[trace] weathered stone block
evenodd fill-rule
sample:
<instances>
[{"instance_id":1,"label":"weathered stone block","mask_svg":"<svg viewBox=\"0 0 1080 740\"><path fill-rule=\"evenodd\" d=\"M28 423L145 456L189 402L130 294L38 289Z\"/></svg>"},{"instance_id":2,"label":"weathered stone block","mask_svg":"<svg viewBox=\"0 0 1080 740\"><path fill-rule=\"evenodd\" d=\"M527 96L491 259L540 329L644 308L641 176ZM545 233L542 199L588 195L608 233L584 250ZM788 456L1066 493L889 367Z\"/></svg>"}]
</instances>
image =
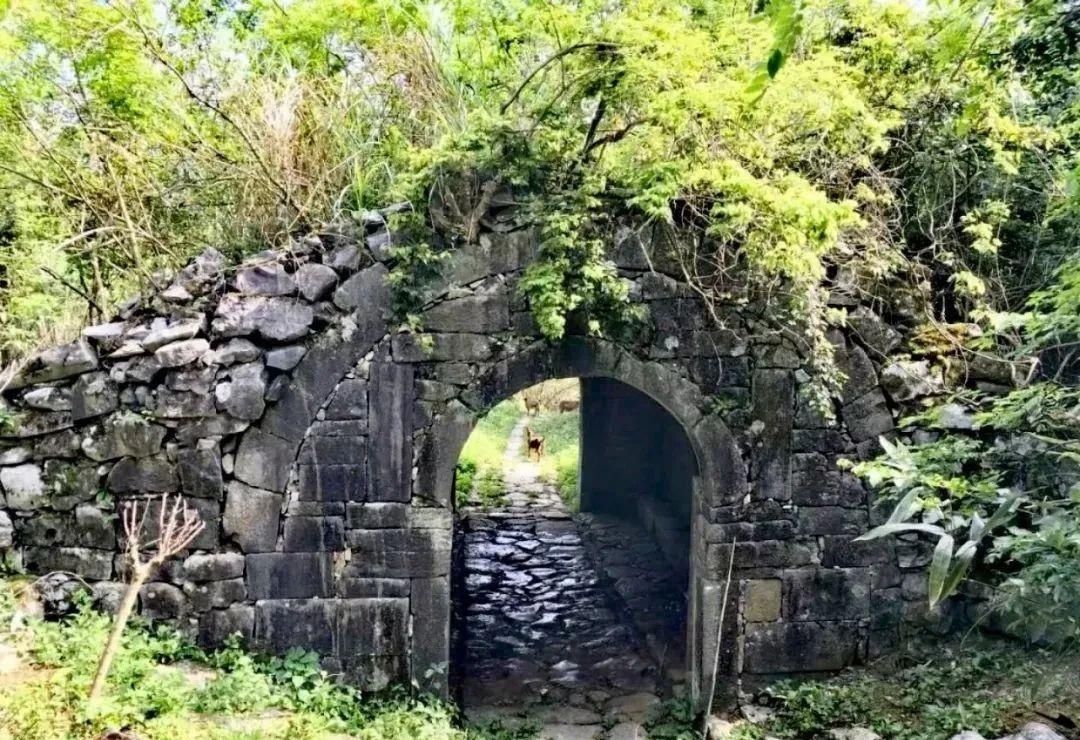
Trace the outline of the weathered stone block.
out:
<instances>
[{"instance_id":1,"label":"weathered stone block","mask_svg":"<svg viewBox=\"0 0 1080 740\"><path fill-rule=\"evenodd\" d=\"M483 334L505 331L509 326L509 304L505 291L464 297L444 301L424 311L421 319L425 330L436 332L461 332Z\"/></svg>"},{"instance_id":2,"label":"weathered stone block","mask_svg":"<svg viewBox=\"0 0 1080 740\"><path fill-rule=\"evenodd\" d=\"M789 499L791 495L790 466L792 425L794 405L794 385L791 373L783 370L757 370L753 376L753 418L763 424L762 430L755 440L752 470L755 497L783 500Z\"/></svg>"},{"instance_id":3,"label":"weathered stone block","mask_svg":"<svg viewBox=\"0 0 1080 740\"><path fill-rule=\"evenodd\" d=\"M71 412L72 420L76 422L108 413L116 409L118 405L118 396L116 387L110 379L107 373L102 372L84 373L77 379L72 388L71 399Z\"/></svg>"},{"instance_id":4,"label":"weathered stone block","mask_svg":"<svg viewBox=\"0 0 1080 740\"><path fill-rule=\"evenodd\" d=\"M329 516L290 516L285 519L283 539L283 549L287 552L328 552L344 550L345 538L344 518Z\"/></svg>"},{"instance_id":5,"label":"weathered stone block","mask_svg":"<svg viewBox=\"0 0 1080 740\"><path fill-rule=\"evenodd\" d=\"M243 579L232 579L230 580L213 581L197 584L187 584L184 589L187 595L191 609L196 612L204 612L211 608L220 609L245 600L246 596L246 588Z\"/></svg>"},{"instance_id":6,"label":"weathered stone block","mask_svg":"<svg viewBox=\"0 0 1080 740\"><path fill-rule=\"evenodd\" d=\"M744 582L743 618L749 622L768 622L775 621L780 618L781 609L782 582L777 579L753 579Z\"/></svg>"},{"instance_id":7,"label":"weathered stone block","mask_svg":"<svg viewBox=\"0 0 1080 740\"><path fill-rule=\"evenodd\" d=\"M409 599L399 598L344 599L338 602L338 613L336 645L337 653L344 656L373 655L405 655L408 651L407 639L409 624L408 619Z\"/></svg>"},{"instance_id":8,"label":"weathered stone block","mask_svg":"<svg viewBox=\"0 0 1080 740\"><path fill-rule=\"evenodd\" d=\"M306 263L298 268L295 276L300 292L308 301L315 302L321 300L327 296L337 283L338 277L336 273L330 266L314 263Z\"/></svg>"},{"instance_id":9,"label":"weathered stone block","mask_svg":"<svg viewBox=\"0 0 1080 740\"><path fill-rule=\"evenodd\" d=\"M152 457L140 458L125 458L115 465L109 473L107 480L108 489L118 493L176 492L180 486L175 466L163 455L156 455Z\"/></svg>"},{"instance_id":10,"label":"weathered stone block","mask_svg":"<svg viewBox=\"0 0 1080 740\"><path fill-rule=\"evenodd\" d=\"M245 295L283 296L295 293L297 287L294 277L288 274L280 264L274 263L259 264L241 268L237 270L234 281L237 290Z\"/></svg>"},{"instance_id":11,"label":"weathered stone block","mask_svg":"<svg viewBox=\"0 0 1080 740\"><path fill-rule=\"evenodd\" d=\"M841 415L853 441L857 443L863 441L875 439L879 436L890 432L894 427L894 421L883 394L880 390L875 389L842 408Z\"/></svg>"},{"instance_id":12,"label":"weathered stone block","mask_svg":"<svg viewBox=\"0 0 1080 740\"><path fill-rule=\"evenodd\" d=\"M219 383L215 388L215 398L219 409L238 419L255 420L261 417L265 409L266 374L261 362L253 362L232 366L228 371L229 381Z\"/></svg>"},{"instance_id":13,"label":"weathered stone block","mask_svg":"<svg viewBox=\"0 0 1080 740\"><path fill-rule=\"evenodd\" d=\"M297 465L299 500L322 502L363 501L368 496L367 469L365 464L337 465Z\"/></svg>"},{"instance_id":14,"label":"weathered stone block","mask_svg":"<svg viewBox=\"0 0 1080 740\"><path fill-rule=\"evenodd\" d=\"M798 623L769 623L751 624L747 626L743 646L743 669L749 673L760 674L789 673L838 670L852 664L858 655L859 634L855 623L822 623L802 622Z\"/></svg>"},{"instance_id":15,"label":"weathered stone block","mask_svg":"<svg viewBox=\"0 0 1080 740\"><path fill-rule=\"evenodd\" d=\"M257 488L280 492L285 489L296 446L293 442L263 431L258 428L252 428L245 433L237 453L233 475L241 481Z\"/></svg>"},{"instance_id":16,"label":"weathered stone block","mask_svg":"<svg viewBox=\"0 0 1080 740\"><path fill-rule=\"evenodd\" d=\"M448 507L451 501L456 458L469 435L472 428L471 416L463 405L456 401L448 404L444 412L434 419L431 428L423 441L419 455L416 494L423 499Z\"/></svg>"},{"instance_id":17,"label":"weathered stone block","mask_svg":"<svg viewBox=\"0 0 1080 740\"><path fill-rule=\"evenodd\" d=\"M407 518L407 505L400 503L350 503L347 507L347 524L350 529L373 529L402 528L406 526Z\"/></svg>"},{"instance_id":18,"label":"weathered stone block","mask_svg":"<svg viewBox=\"0 0 1080 740\"><path fill-rule=\"evenodd\" d=\"M113 520L97 507L90 504L80 504L75 509L75 533L76 544L89 547L108 550L114 549L118 545Z\"/></svg>"},{"instance_id":19,"label":"weathered stone block","mask_svg":"<svg viewBox=\"0 0 1080 740\"><path fill-rule=\"evenodd\" d=\"M363 578L343 577L337 580L337 595L346 598L401 598L410 596L412 580L405 578Z\"/></svg>"},{"instance_id":20,"label":"weathered stone block","mask_svg":"<svg viewBox=\"0 0 1080 740\"><path fill-rule=\"evenodd\" d=\"M334 392L334 396L325 411L325 419L330 420L340 420L367 419L368 406L367 381L355 379L346 379L339 384Z\"/></svg>"},{"instance_id":21,"label":"weathered stone block","mask_svg":"<svg viewBox=\"0 0 1080 740\"><path fill-rule=\"evenodd\" d=\"M388 269L379 263L357 273L341 284L334 293L333 302L341 309L347 311L357 310L367 313L381 314L389 309L391 302L390 291L386 281Z\"/></svg>"},{"instance_id":22,"label":"weathered stone block","mask_svg":"<svg viewBox=\"0 0 1080 740\"><path fill-rule=\"evenodd\" d=\"M338 465L362 465L368 458L368 439L364 436L323 436L314 434L305 439L301 446L297 459L298 464L303 465L325 466Z\"/></svg>"},{"instance_id":23,"label":"weathered stone block","mask_svg":"<svg viewBox=\"0 0 1080 740\"><path fill-rule=\"evenodd\" d=\"M798 521L799 533L803 535L826 535L863 534L868 528L868 516L865 509L855 509L833 506L799 507L798 514Z\"/></svg>"},{"instance_id":24,"label":"weathered stone block","mask_svg":"<svg viewBox=\"0 0 1080 740\"><path fill-rule=\"evenodd\" d=\"M187 605L186 599L181 589L173 585L159 582L145 584L139 591L140 614L146 619L153 620L163 620L176 619L185 613Z\"/></svg>"},{"instance_id":25,"label":"weathered stone block","mask_svg":"<svg viewBox=\"0 0 1080 740\"><path fill-rule=\"evenodd\" d=\"M220 499L223 491L223 481L220 450L216 443L202 443L198 448L182 448L178 454L178 469L182 490L185 495L200 498Z\"/></svg>"},{"instance_id":26,"label":"weathered stone block","mask_svg":"<svg viewBox=\"0 0 1080 740\"><path fill-rule=\"evenodd\" d=\"M185 578L197 583L232 579L239 578L243 575L245 560L244 556L238 553L223 553L219 554L197 554L187 557L184 561L183 567Z\"/></svg>"},{"instance_id":27,"label":"weathered stone block","mask_svg":"<svg viewBox=\"0 0 1080 740\"><path fill-rule=\"evenodd\" d=\"M0 488L6 495L6 504L10 509L29 511L42 507L46 502L46 489L40 466L33 463L28 463L16 466L0 468Z\"/></svg>"},{"instance_id":28,"label":"weathered stone block","mask_svg":"<svg viewBox=\"0 0 1080 740\"><path fill-rule=\"evenodd\" d=\"M228 486L223 523L225 533L234 537L244 552L265 552L275 550L277 542L283 496L279 494L251 487L237 481L231 481Z\"/></svg>"},{"instance_id":29,"label":"weathered stone block","mask_svg":"<svg viewBox=\"0 0 1080 740\"><path fill-rule=\"evenodd\" d=\"M211 500L184 497L183 502L184 506L195 511L205 526L204 528L191 544L190 548L208 550L216 548L220 542L221 515L218 502ZM159 531L161 500L159 496L140 501L140 511L145 507L146 515L142 529L144 541L152 541L158 539ZM117 514L122 514L122 508L132 497L117 501ZM170 501L170 508L176 500L174 499Z\"/></svg>"},{"instance_id":30,"label":"weathered stone block","mask_svg":"<svg viewBox=\"0 0 1080 740\"><path fill-rule=\"evenodd\" d=\"M333 571L331 556L327 553L260 553L246 556L246 583L249 597L254 600L267 599L298 599L316 597L324 598L332 594Z\"/></svg>"},{"instance_id":31,"label":"weathered stone block","mask_svg":"<svg viewBox=\"0 0 1080 740\"><path fill-rule=\"evenodd\" d=\"M350 576L366 576L400 578L409 577L420 578L446 575L449 571L451 539L450 531L435 529L420 530L381 529L377 530L355 530L347 532L347 541L353 549L353 559L345 573Z\"/></svg>"},{"instance_id":32,"label":"weathered stone block","mask_svg":"<svg viewBox=\"0 0 1080 740\"><path fill-rule=\"evenodd\" d=\"M888 539L856 542L852 536L829 536L824 539L824 547L822 561L822 565L826 567L850 567L889 563L894 562L893 545Z\"/></svg>"},{"instance_id":33,"label":"weathered stone block","mask_svg":"<svg viewBox=\"0 0 1080 740\"><path fill-rule=\"evenodd\" d=\"M430 333L422 334L400 333L393 335L391 342L393 359L400 363L412 363L434 361L480 362L490 359L494 351L496 340L484 334L448 333Z\"/></svg>"},{"instance_id":34,"label":"weathered stone block","mask_svg":"<svg viewBox=\"0 0 1080 740\"><path fill-rule=\"evenodd\" d=\"M781 541L741 542L735 546L735 568L794 567L810 563L813 555L808 545L788 540ZM722 578L726 573L730 552L730 545L711 544L706 547L705 564L708 572L715 578Z\"/></svg>"},{"instance_id":35,"label":"weathered stone block","mask_svg":"<svg viewBox=\"0 0 1080 740\"><path fill-rule=\"evenodd\" d=\"M303 601L269 600L257 603L255 609L254 642L262 648L281 653L291 648L299 648L312 650L325 655L333 654L337 610L335 601Z\"/></svg>"},{"instance_id":36,"label":"weathered stone block","mask_svg":"<svg viewBox=\"0 0 1080 740\"><path fill-rule=\"evenodd\" d=\"M221 646L231 637L235 635L240 637L245 642L251 640L254 627L254 607L246 605L235 605L223 610L212 610L202 615L199 621L199 643L204 646L212 648Z\"/></svg>"},{"instance_id":37,"label":"weathered stone block","mask_svg":"<svg viewBox=\"0 0 1080 740\"><path fill-rule=\"evenodd\" d=\"M165 427L155 424L136 414L121 413L108 417L100 427L93 427L90 433L82 443L82 448L88 457L99 462L124 457L142 458L154 455L161 450L162 442L166 433Z\"/></svg>"},{"instance_id":38,"label":"weathered stone block","mask_svg":"<svg viewBox=\"0 0 1080 740\"><path fill-rule=\"evenodd\" d=\"M213 332L222 337L244 336L257 333L269 340L284 342L296 340L306 335L314 317L311 307L293 299L281 297L249 297L227 294L219 302L212 324Z\"/></svg>"},{"instance_id":39,"label":"weathered stone block","mask_svg":"<svg viewBox=\"0 0 1080 740\"><path fill-rule=\"evenodd\" d=\"M22 395L22 400L25 405L34 409L49 411L72 411L72 389L64 387L48 386L31 389Z\"/></svg>"},{"instance_id":40,"label":"weathered stone block","mask_svg":"<svg viewBox=\"0 0 1080 740\"><path fill-rule=\"evenodd\" d=\"M792 502L800 505L817 506L839 506L849 508L865 508L867 501L867 494L859 479L852 475L835 469L823 471L818 470L794 472L792 478Z\"/></svg>"},{"instance_id":41,"label":"weathered stone block","mask_svg":"<svg viewBox=\"0 0 1080 740\"><path fill-rule=\"evenodd\" d=\"M369 490L368 501L409 502L411 495L412 447L412 430L413 371L411 367L388 363L374 363L371 369L371 384L370 427L371 433Z\"/></svg>"},{"instance_id":42,"label":"weathered stone block","mask_svg":"<svg viewBox=\"0 0 1080 740\"><path fill-rule=\"evenodd\" d=\"M35 356L24 368L21 372L8 383L7 389L12 390L73 376L94 369L98 366L97 354L86 340L79 340L72 343L48 349Z\"/></svg>"},{"instance_id":43,"label":"weathered stone block","mask_svg":"<svg viewBox=\"0 0 1080 740\"><path fill-rule=\"evenodd\" d=\"M784 612L785 618L790 621L806 621L821 620L830 621L869 617L870 575L867 568L837 569L815 568L785 572L784 578L787 594Z\"/></svg>"}]
</instances>

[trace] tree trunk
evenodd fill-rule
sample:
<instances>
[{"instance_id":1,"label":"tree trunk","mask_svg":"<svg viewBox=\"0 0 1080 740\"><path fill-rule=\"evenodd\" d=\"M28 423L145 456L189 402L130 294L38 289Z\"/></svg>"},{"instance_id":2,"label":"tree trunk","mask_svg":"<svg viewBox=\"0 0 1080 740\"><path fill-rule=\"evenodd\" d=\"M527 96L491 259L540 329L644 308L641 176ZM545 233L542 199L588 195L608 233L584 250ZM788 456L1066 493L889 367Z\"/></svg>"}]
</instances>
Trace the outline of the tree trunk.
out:
<instances>
[{"instance_id":1,"label":"tree trunk","mask_svg":"<svg viewBox=\"0 0 1080 740\"><path fill-rule=\"evenodd\" d=\"M95 701L100 695L104 687L105 681L116 653L120 645L123 632L135 606L139 591L149 576L149 569L144 566L135 568L130 582L118 609L109 639L100 659L99 663L88 698L90 702Z\"/></svg>"}]
</instances>

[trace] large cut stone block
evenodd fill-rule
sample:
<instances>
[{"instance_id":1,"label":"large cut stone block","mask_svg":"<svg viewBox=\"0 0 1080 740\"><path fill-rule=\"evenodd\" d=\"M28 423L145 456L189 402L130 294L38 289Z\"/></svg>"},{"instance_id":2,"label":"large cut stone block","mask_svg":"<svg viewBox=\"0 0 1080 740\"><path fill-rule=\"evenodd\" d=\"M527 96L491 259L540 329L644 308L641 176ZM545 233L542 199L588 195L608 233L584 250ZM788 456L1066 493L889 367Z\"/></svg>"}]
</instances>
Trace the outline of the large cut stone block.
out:
<instances>
[{"instance_id":1,"label":"large cut stone block","mask_svg":"<svg viewBox=\"0 0 1080 740\"><path fill-rule=\"evenodd\" d=\"M345 530L343 517L331 516L290 516L285 519L283 538L283 549L287 552L328 552L344 550L344 534Z\"/></svg>"},{"instance_id":2,"label":"large cut stone block","mask_svg":"<svg viewBox=\"0 0 1080 740\"><path fill-rule=\"evenodd\" d=\"M369 501L388 501L409 502L411 495L412 447L413 370L410 366L387 363L374 363L371 369L371 382L370 425L371 435L370 454Z\"/></svg>"},{"instance_id":3,"label":"large cut stone block","mask_svg":"<svg viewBox=\"0 0 1080 740\"><path fill-rule=\"evenodd\" d=\"M362 465L368 457L368 442L366 436L321 436L317 431L305 439L301 446L297 460L299 465L316 465L320 466L341 465ZM343 422L351 424L360 422Z\"/></svg>"},{"instance_id":4,"label":"large cut stone block","mask_svg":"<svg viewBox=\"0 0 1080 740\"><path fill-rule=\"evenodd\" d=\"M434 419L432 426L425 438L419 456L416 492L418 496L443 506L450 506L452 493L455 462L472 429L472 421L468 411L460 402L454 401L447 405L445 411Z\"/></svg>"},{"instance_id":5,"label":"large cut stone block","mask_svg":"<svg viewBox=\"0 0 1080 740\"><path fill-rule=\"evenodd\" d=\"M254 627L254 607L247 605L233 605L226 609L220 610L213 610L203 614L199 621L199 643L206 647L221 647L231 636L238 635L245 643L251 639Z\"/></svg>"},{"instance_id":6,"label":"large cut stone block","mask_svg":"<svg viewBox=\"0 0 1080 740\"><path fill-rule=\"evenodd\" d=\"M412 584L411 607L411 650L412 674L416 680L421 681L421 688L440 696L448 690L450 602L449 578L442 577L433 579L415 579Z\"/></svg>"},{"instance_id":7,"label":"large cut stone block","mask_svg":"<svg viewBox=\"0 0 1080 740\"><path fill-rule=\"evenodd\" d=\"M408 617L409 600L404 598L341 599L338 603L338 613L336 651L341 656L373 655L407 655Z\"/></svg>"},{"instance_id":8,"label":"large cut stone block","mask_svg":"<svg viewBox=\"0 0 1080 740\"><path fill-rule=\"evenodd\" d=\"M425 311L422 316L423 327L428 331L441 332L459 332L483 334L493 333L506 330L509 326L509 301L504 292L467 296L444 301Z\"/></svg>"},{"instance_id":9,"label":"large cut stone block","mask_svg":"<svg viewBox=\"0 0 1080 740\"><path fill-rule=\"evenodd\" d=\"M333 398L326 408L325 419L330 420L351 420L366 419L368 415L368 381L356 379L346 379L339 384L334 392Z\"/></svg>"},{"instance_id":10,"label":"large cut stone block","mask_svg":"<svg viewBox=\"0 0 1080 740\"><path fill-rule=\"evenodd\" d=\"M298 480L299 500L306 502L327 502L362 501L366 499L368 494L367 475L367 466L363 464L335 465L320 464L318 465L298 465Z\"/></svg>"},{"instance_id":11,"label":"large cut stone block","mask_svg":"<svg viewBox=\"0 0 1080 740\"><path fill-rule=\"evenodd\" d=\"M214 549L219 545L221 519L220 506L217 501L184 497L183 505L187 508L195 511L206 526L192 543L189 549ZM146 515L143 525L144 541L155 541L159 536L159 526L161 519L161 497L153 497L139 502L140 511L145 509ZM117 514L121 513L123 508L132 498L117 501ZM171 497L169 505L170 509L175 503L175 497Z\"/></svg>"},{"instance_id":12,"label":"large cut stone block","mask_svg":"<svg viewBox=\"0 0 1080 740\"><path fill-rule=\"evenodd\" d=\"M179 484L176 468L163 454L144 458L125 458L115 465L109 473L107 481L108 488L113 492L124 493L173 492L178 490Z\"/></svg>"},{"instance_id":13,"label":"large cut stone block","mask_svg":"<svg viewBox=\"0 0 1080 740\"><path fill-rule=\"evenodd\" d=\"M277 542L279 522L283 496L279 494L250 487L237 481L231 481L228 487L223 524L226 534L233 536L245 552L265 552L275 550Z\"/></svg>"},{"instance_id":14,"label":"large cut stone block","mask_svg":"<svg viewBox=\"0 0 1080 740\"><path fill-rule=\"evenodd\" d=\"M755 497L788 501L791 495L791 475L792 423L794 411L794 386L792 374L785 370L758 370L753 375L753 418L763 425L754 445L752 464Z\"/></svg>"},{"instance_id":15,"label":"large cut stone block","mask_svg":"<svg viewBox=\"0 0 1080 740\"><path fill-rule=\"evenodd\" d=\"M764 623L747 625L743 647L743 671L755 674L789 673L839 670L853 663L858 655L859 632L856 623L824 623L802 622L798 623Z\"/></svg>"},{"instance_id":16,"label":"large cut stone block","mask_svg":"<svg viewBox=\"0 0 1080 740\"><path fill-rule=\"evenodd\" d=\"M799 533L803 535L828 535L861 534L869 528L867 511L863 509L846 508L837 506L805 506L798 509L798 521Z\"/></svg>"},{"instance_id":17,"label":"large cut stone block","mask_svg":"<svg viewBox=\"0 0 1080 740\"><path fill-rule=\"evenodd\" d=\"M451 540L451 531L439 529L381 529L377 530L354 530L347 533L348 544L353 548L353 558L347 570L348 575L399 578L409 577L418 578L441 576L449 573Z\"/></svg>"},{"instance_id":18,"label":"large cut stone block","mask_svg":"<svg viewBox=\"0 0 1080 740\"><path fill-rule=\"evenodd\" d=\"M178 467L182 490L185 495L201 498L221 499L223 486L220 450L216 444L210 443L194 448L184 448L178 452Z\"/></svg>"},{"instance_id":19,"label":"large cut stone block","mask_svg":"<svg viewBox=\"0 0 1080 740\"><path fill-rule=\"evenodd\" d=\"M257 645L271 652L283 653L291 648L298 648L312 650L324 655L333 654L336 616L336 601L296 601L276 599L258 602L255 607L254 630L254 640Z\"/></svg>"},{"instance_id":20,"label":"large cut stone block","mask_svg":"<svg viewBox=\"0 0 1080 740\"><path fill-rule=\"evenodd\" d=\"M787 594L784 615L787 620L798 621L858 619L869 617L870 573L868 568L837 569L813 568L786 572L784 578Z\"/></svg>"},{"instance_id":21,"label":"large cut stone block","mask_svg":"<svg viewBox=\"0 0 1080 740\"><path fill-rule=\"evenodd\" d=\"M780 618L781 612L782 582L777 579L757 579L745 581L744 588L743 617L749 622L768 622L775 621Z\"/></svg>"},{"instance_id":22,"label":"large cut stone block","mask_svg":"<svg viewBox=\"0 0 1080 740\"><path fill-rule=\"evenodd\" d=\"M285 490L296 447L295 443L264 431L258 428L252 428L245 433L236 457L233 475L241 481L255 487L280 492Z\"/></svg>"},{"instance_id":23,"label":"large cut stone block","mask_svg":"<svg viewBox=\"0 0 1080 740\"><path fill-rule=\"evenodd\" d=\"M332 594L333 573L331 556L327 553L259 553L246 556L246 580L249 597L254 600L269 599L295 599L317 597L324 598Z\"/></svg>"},{"instance_id":24,"label":"large cut stone block","mask_svg":"<svg viewBox=\"0 0 1080 740\"><path fill-rule=\"evenodd\" d=\"M29 547L24 551L24 564L29 572L40 574L55 571L71 572L92 580L106 580L112 577L113 569L113 555L108 551L71 547L51 547L47 548Z\"/></svg>"}]
</instances>

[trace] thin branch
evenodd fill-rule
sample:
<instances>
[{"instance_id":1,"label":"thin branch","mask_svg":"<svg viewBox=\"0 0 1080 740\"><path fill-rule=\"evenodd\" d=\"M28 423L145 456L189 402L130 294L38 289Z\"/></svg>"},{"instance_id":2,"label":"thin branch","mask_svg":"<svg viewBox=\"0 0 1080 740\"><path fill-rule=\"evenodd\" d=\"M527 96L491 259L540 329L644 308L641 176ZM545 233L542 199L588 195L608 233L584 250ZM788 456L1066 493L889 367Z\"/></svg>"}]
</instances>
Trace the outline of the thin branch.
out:
<instances>
[{"instance_id":1,"label":"thin branch","mask_svg":"<svg viewBox=\"0 0 1080 740\"><path fill-rule=\"evenodd\" d=\"M40 269L48 275L86 300L98 313L104 316L105 312L99 304L86 292L49 268L41 264Z\"/></svg>"},{"instance_id":2,"label":"thin branch","mask_svg":"<svg viewBox=\"0 0 1080 740\"><path fill-rule=\"evenodd\" d=\"M610 42L582 42L565 48L554 54L529 73L510 97L500 108L500 114L505 114L508 109L518 98L531 81L542 71L555 62L573 53L587 49L594 49L598 51L610 51L615 49L616 45Z\"/></svg>"}]
</instances>

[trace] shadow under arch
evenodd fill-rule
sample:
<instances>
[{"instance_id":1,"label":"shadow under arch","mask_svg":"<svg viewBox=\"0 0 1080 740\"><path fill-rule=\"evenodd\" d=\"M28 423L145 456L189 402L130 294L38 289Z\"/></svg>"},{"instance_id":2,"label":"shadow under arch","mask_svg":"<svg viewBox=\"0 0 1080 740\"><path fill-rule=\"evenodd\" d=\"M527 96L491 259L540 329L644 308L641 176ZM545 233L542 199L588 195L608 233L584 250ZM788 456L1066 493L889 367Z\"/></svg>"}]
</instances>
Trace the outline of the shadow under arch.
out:
<instances>
[{"instance_id":1,"label":"shadow under arch","mask_svg":"<svg viewBox=\"0 0 1080 740\"><path fill-rule=\"evenodd\" d=\"M705 705L705 693L734 669L733 656L726 649L721 655L716 650L721 608L721 586L703 566L705 538L701 513L710 508L742 501L747 492L747 470L732 433L718 416L701 412L706 399L697 386L674 370L657 362L642 360L608 340L571 336L557 343L536 341L502 359L471 383L461 397L462 403L455 402L433 420L433 437L439 441L428 448L430 475L425 478L433 489L416 493L453 508L454 470L462 449L478 419L500 402L542 381L564 378L608 378L627 385L661 406L682 430L697 464L692 480L689 567L689 600L687 617L686 660L692 699L699 706ZM443 664L449 666L450 658L448 642ZM730 611L724 620L727 626L736 615ZM449 625L449 602L445 614L439 615Z\"/></svg>"}]
</instances>

